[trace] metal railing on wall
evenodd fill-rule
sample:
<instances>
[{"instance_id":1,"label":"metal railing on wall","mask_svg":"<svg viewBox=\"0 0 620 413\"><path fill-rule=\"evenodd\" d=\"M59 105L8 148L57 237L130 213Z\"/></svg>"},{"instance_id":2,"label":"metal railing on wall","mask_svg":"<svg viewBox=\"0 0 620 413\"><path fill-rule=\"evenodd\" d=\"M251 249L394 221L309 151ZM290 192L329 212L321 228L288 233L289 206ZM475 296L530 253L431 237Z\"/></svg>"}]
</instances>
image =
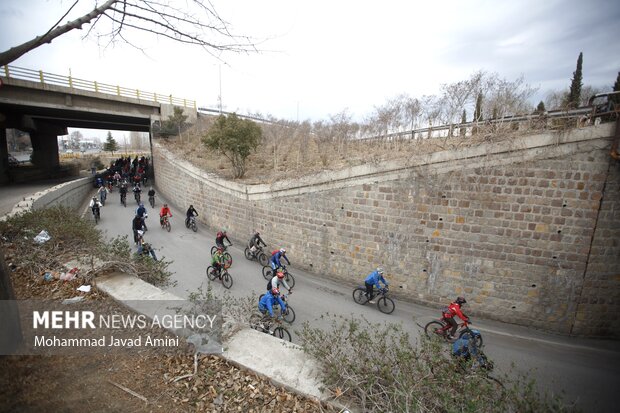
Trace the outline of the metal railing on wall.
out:
<instances>
[{"instance_id":1,"label":"metal railing on wall","mask_svg":"<svg viewBox=\"0 0 620 413\"><path fill-rule=\"evenodd\" d=\"M151 92L108 84L90 80L86 80L73 77L49 73L41 70L35 70L23 68L15 66L5 65L0 69L0 77L11 78L31 81L43 84L59 86L122 97L133 98L140 100L168 104L196 109L196 102L193 100L179 98L168 95Z\"/></svg>"}]
</instances>

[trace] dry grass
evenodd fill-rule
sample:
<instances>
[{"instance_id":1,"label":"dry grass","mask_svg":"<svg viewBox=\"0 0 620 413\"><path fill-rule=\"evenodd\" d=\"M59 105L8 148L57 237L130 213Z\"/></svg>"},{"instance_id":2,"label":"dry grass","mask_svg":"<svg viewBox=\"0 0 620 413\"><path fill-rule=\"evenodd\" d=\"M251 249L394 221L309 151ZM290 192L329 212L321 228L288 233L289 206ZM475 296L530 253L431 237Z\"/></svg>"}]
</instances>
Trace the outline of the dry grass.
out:
<instances>
[{"instance_id":1,"label":"dry grass","mask_svg":"<svg viewBox=\"0 0 620 413\"><path fill-rule=\"evenodd\" d=\"M237 181L249 184L270 183L287 178L297 178L327 170L339 170L358 165L372 163L380 163L388 160L405 159L420 155L447 150L457 150L464 147L476 146L482 143L506 141L518 136L539 131L540 127L522 127L518 130L512 130L509 125L480 127L476 136L458 137L438 137L417 139L348 141L322 140L316 136L300 132L297 128L262 124L264 137L257 151L248 157L246 167L246 175ZM197 123L179 137L158 140L168 149L177 155L204 170L232 180L233 172L230 162L223 156L205 148L201 141L213 118L200 117Z\"/></svg>"}]
</instances>

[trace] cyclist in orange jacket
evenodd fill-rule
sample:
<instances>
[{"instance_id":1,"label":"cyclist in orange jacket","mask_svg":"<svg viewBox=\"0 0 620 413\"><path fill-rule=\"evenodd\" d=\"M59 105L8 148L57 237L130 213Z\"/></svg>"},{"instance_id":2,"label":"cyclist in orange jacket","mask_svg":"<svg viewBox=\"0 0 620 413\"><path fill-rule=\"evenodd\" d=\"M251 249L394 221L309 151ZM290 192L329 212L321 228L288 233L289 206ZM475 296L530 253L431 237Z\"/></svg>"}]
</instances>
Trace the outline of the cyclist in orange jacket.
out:
<instances>
[{"instance_id":1,"label":"cyclist in orange jacket","mask_svg":"<svg viewBox=\"0 0 620 413\"><path fill-rule=\"evenodd\" d=\"M160 225L163 225L163 220L164 216L167 216L172 217L172 214L167 204L165 202L164 204L160 211Z\"/></svg>"},{"instance_id":2,"label":"cyclist in orange jacket","mask_svg":"<svg viewBox=\"0 0 620 413\"><path fill-rule=\"evenodd\" d=\"M458 327L456 320L454 320L454 316L458 316L460 318L465 322L469 322L469 318L461 311L461 308L466 302L465 298L459 296L459 297L446 308L443 309L443 320L451 326L449 337L451 339L453 339L455 334Z\"/></svg>"}]
</instances>

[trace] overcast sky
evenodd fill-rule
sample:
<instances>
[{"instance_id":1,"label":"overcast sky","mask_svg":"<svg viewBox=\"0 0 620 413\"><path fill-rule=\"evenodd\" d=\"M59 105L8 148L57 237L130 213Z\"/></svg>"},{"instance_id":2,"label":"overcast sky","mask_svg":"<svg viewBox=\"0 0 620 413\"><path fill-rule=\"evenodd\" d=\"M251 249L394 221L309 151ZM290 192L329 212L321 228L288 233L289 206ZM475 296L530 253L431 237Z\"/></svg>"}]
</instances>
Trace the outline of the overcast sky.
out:
<instances>
[{"instance_id":1,"label":"overcast sky","mask_svg":"<svg viewBox=\"0 0 620 413\"><path fill-rule=\"evenodd\" d=\"M584 84L610 88L620 70L620 0L520 0L516 1L450 0L437 1L247 0L212 0L213 4L235 33L248 35L260 42L261 54L222 54L223 64L196 47L188 47L151 37L136 40L146 51L147 56L125 44L102 48L92 39L82 40L86 30L70 32L18 59L12 65L64 75L71 73L75 77L196 100L199 106L216 108L221 86L224 109L240 113L257 112L291 120L324 119L345 109L359 120L390 98L402 93L415 97L439 93L441 84L464 80L477 70L493 71L512 81L522 74L529 84L539 88L534 105L550 90L568 88L579 52L584 54ZM0 49L4 50L44 33L62 16L74 0L1 0L0 5ZM79 7L64 20L72 19L93 8L94 0L80 0Z\"/></svg>"}]
</instances>

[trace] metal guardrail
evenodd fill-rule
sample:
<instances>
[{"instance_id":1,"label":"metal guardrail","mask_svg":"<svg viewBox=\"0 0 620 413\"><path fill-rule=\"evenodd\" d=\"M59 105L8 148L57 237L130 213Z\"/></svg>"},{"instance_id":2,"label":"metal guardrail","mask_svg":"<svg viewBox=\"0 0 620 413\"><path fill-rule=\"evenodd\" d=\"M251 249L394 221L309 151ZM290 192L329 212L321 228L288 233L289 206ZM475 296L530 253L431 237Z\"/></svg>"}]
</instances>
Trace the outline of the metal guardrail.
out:
<instances>
[{"instance_id":1,"label":"metal guardrail","mask_svg":"<svg viewBox=\"0 0 620 413\"><path fill-rule=\"evenodd\" d=\"M0 77L10 78L33 81L43 84L53 85L122 97L133 98L140 100L162 103L196 109L196 102L192 100L178 98L168 95L142 91L125 87L76 78L69 76L59 75L45 72L13 66L5 65L0 69Z\"/></svg>"}]
</instances>

